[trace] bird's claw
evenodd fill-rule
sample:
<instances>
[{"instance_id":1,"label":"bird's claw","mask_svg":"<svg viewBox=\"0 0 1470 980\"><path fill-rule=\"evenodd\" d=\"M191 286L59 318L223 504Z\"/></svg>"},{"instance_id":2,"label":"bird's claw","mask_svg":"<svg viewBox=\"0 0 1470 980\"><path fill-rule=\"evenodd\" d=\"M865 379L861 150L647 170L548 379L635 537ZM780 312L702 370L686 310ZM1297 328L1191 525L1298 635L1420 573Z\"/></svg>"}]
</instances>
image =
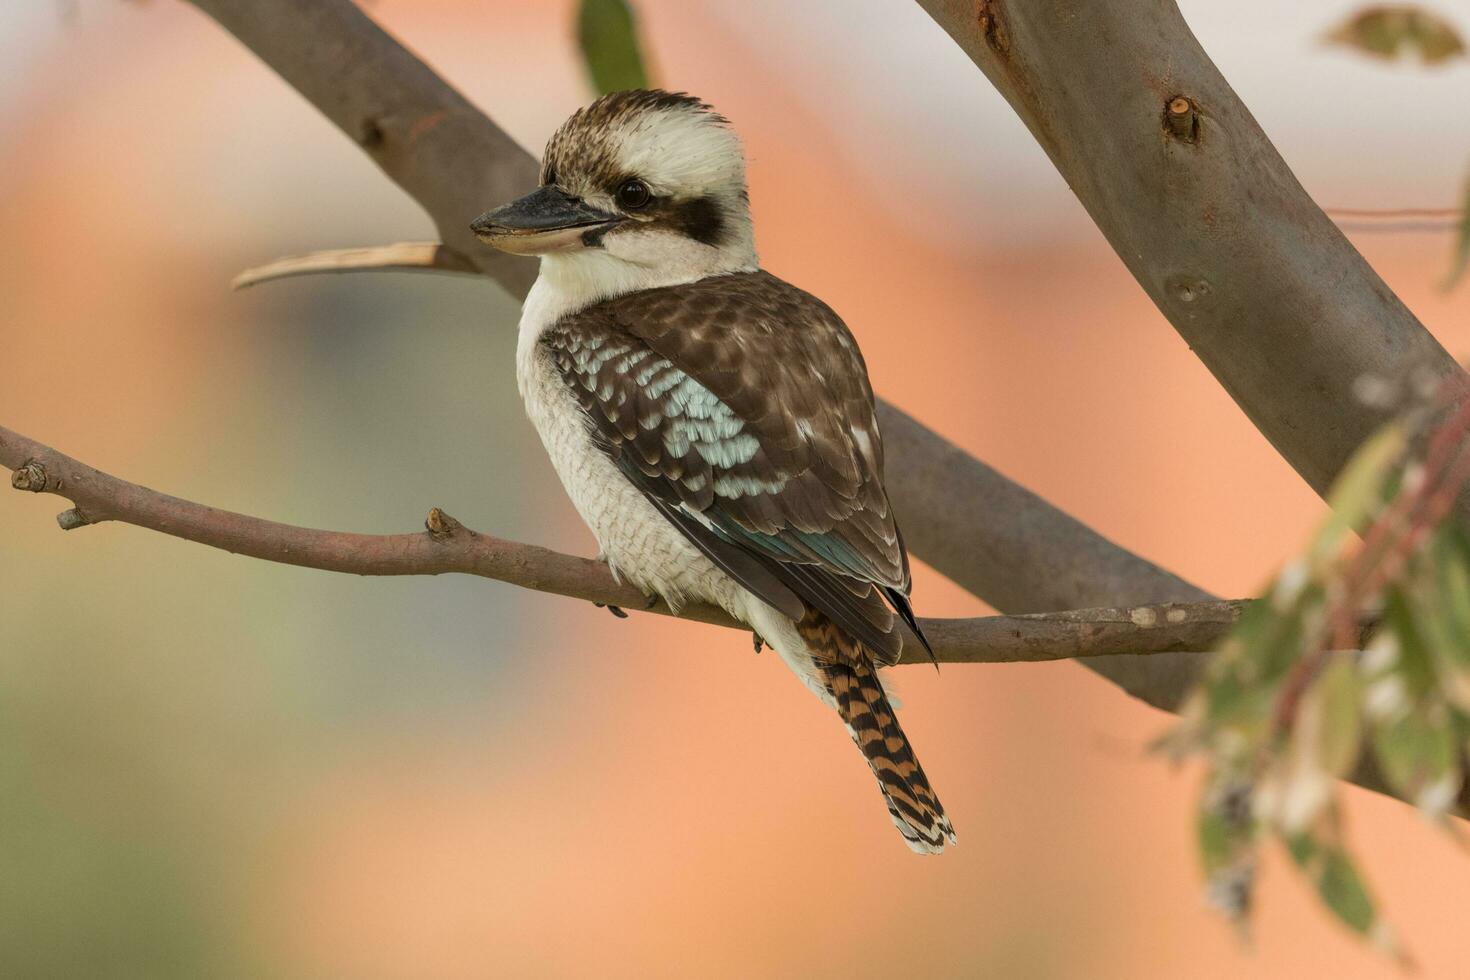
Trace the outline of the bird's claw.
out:
<instances>
[{"instance_id":1,"label":"bird's claw","mask_svg":"<svg viewBox=\"0 0 1470 980\"><path fill-rule=\"evenodd\" d=\"M594 606L606 609L616 617L620 619L627 619L629 614L620 606L608 604L600 602L593 602ZM659 596L655 594L647 597L643 607L644 610L651 610L656 606L659 601Z\"/></svg>"},{"instance_id":2,"label":"bird's claw","mask_svg":"<svg viewBox=\"0 0 1470 980\"><path fill-rule=\"evenodd\" d=\"M763 638L757 633L752 632L752 640L754 651L757 655L761 653L765 644Z\"/></svg>"},{"instance_id":3,"label":"bird's claw","mask_svg":"<svg viewBox=\"0 0 1470 980\"><path fill-rule=\"evenodd\" d=\"M597 602L593 602L594 606L605 609L619 619L627 619L628 615L621 607L614 605Z\"/></svg>"}]
</instances>

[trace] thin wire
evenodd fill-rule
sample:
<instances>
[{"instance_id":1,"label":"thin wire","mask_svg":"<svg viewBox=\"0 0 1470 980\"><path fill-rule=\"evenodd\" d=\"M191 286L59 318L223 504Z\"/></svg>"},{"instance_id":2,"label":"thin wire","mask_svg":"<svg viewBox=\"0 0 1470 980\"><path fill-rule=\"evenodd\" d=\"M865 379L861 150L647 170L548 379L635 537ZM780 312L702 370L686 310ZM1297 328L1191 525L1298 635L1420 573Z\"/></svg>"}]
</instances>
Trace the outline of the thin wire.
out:
<instances>
[{"instance_id":1,"label":"thin wire","mask_svg":"<svg viewBox=\"0 0 1470 980\"><path fill-rule=\"evenodd\" d=\"M1458 208L1408 208L1384 209L1326 207L1325 212L1333 217L1403 219L1408 218L1442 218L1457 219L1461 217L1462 211Z\"/></svg>"}]
</instances>

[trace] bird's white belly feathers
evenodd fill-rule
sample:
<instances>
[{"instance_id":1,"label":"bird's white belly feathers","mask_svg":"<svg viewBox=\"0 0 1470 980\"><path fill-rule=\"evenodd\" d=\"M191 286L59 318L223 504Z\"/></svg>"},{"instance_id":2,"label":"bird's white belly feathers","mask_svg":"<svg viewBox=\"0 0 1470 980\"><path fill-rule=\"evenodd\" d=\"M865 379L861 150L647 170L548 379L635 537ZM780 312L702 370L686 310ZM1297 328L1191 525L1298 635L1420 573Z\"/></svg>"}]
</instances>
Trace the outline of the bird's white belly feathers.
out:
<instances>
[{"instance_id":1,"label":"bird's white belly feathers","mask_svg":"<svg viewBox=\"0 0 1470 980\"><path fill-rule=\"evenodd\" d=\"M545 351L536 346L518 365L518 380L529 415L574 506L593 533L612 570L649 593L657 593L676 607L690 600L709 601L729 608L739 587L701 553L663 517L591 439L582 416L582 410Z\"/></svg>"}]
</instances>

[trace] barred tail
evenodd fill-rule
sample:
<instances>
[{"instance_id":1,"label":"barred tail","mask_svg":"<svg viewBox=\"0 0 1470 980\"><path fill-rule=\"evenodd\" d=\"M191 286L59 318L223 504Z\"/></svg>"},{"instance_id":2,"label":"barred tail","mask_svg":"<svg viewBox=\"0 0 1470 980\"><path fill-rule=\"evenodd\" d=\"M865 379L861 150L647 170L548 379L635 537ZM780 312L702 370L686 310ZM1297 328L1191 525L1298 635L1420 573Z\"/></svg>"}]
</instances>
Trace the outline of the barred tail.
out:
<instances>
[{"instance_id":1,"label":"barred tail","mask_svg":"<svg viewBox=\"0 0 1470 980\"><path fill-rule=\"evenodd\" d=\"M957 844L953 828L898 722L875 670L864 655L856 662L823 663L819 665L839 712L853 739L866 758L880 786L892 820L912 850L918 853L940 853L946 843Z\"/></svg>"}]
</instances>

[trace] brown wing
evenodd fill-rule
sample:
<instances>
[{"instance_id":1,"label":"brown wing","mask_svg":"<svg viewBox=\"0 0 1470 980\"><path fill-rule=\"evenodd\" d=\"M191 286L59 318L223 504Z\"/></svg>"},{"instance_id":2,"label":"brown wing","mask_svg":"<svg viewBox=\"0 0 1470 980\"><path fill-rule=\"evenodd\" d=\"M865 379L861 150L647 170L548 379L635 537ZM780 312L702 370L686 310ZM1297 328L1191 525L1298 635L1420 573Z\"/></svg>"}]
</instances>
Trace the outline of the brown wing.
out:
<instances>
[{"instance_id":1,"label":"brown wing","mask_svg":"<svg viewBox=\"0 0 1470 980\"><path fill-rule=\"evenodd\" d=\"M885 596L908 618L909 565L882 482L882 449L867 372L856 344L840 318L818 299L763 272L714 277L689 285L645 291L606 301L559 322L542 337L563 375L577 394L598 442L671 521L728 571L710 540L757 560L788 589L853 633L881 662L895 659L901 646ZM765 597L766 592L736 575L748 587Z\"/></svg>"}]
</instances>

